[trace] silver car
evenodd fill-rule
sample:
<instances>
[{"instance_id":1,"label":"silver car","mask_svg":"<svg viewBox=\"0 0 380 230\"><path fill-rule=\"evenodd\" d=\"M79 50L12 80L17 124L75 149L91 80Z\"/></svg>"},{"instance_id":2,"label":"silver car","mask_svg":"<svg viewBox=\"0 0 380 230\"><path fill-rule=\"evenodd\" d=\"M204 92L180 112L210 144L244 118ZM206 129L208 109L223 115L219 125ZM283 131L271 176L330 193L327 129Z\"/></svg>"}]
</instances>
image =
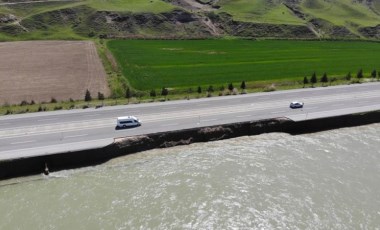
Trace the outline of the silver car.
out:
<instances>
[{"instance_id":1,"label":"silver car","mask_svg":"<svg viewBox=\"0 0 380 230\"><path fill-rule=\"evenodd\" d=\"M302 102L294 101L290 103L290 108L294 109L299 108L303 108L304 103Z\"/></svg>"}]
</instances>

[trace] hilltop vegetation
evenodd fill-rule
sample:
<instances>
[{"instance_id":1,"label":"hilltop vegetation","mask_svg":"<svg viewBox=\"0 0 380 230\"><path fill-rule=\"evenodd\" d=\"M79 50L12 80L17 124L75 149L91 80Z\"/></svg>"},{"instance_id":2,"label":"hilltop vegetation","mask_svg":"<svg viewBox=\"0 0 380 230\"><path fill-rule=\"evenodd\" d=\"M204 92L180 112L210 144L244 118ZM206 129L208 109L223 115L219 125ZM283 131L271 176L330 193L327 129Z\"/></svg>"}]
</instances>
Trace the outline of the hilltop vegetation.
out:
<instances>
[{"instance_id":1,"label":"hilltop vegetation","mask_svg":"<svg viewBox=\"0 0 380 230\"><path fill-rule=\"evenodd\" d=\"M22 3L26 0L0 0L0 40L41 39L81 39L91 37L165 38L197 38L230 36L256 38L325 38L376 39L380 38L380 0L94 0L62 1L46 0L46 2Z\"/></svg>"}]
</instances>

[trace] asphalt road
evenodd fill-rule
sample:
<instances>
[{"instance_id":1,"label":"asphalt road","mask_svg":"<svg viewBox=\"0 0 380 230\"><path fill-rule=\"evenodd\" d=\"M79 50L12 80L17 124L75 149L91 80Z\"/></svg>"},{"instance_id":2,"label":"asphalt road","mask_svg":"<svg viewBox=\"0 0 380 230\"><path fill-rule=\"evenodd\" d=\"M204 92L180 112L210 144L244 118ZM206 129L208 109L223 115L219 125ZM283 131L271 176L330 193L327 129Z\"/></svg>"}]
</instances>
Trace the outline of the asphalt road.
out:
<instances>
[{"instance_id":1,"label":"asphalt road","mask_svg":"<svg viewBox=\"0 0 380 230\"><path fill-rule=\"evenodd\" d=\"M0 117L0 160L62 152L66 151L100 147L112 143L114 138L135 135L206 126L279 117L287 117L295 121L377 110L380 110L380 83L368 83L354 85L330 87L324 87L262 93L198 99L117 106L91 109L47 112L4 116ZM115 129L117 116L133 115L142 120L142 127L119 130ZM305 102L304 109L289 109L290 102L295 100Z\"/></svg>"}]
</instances>

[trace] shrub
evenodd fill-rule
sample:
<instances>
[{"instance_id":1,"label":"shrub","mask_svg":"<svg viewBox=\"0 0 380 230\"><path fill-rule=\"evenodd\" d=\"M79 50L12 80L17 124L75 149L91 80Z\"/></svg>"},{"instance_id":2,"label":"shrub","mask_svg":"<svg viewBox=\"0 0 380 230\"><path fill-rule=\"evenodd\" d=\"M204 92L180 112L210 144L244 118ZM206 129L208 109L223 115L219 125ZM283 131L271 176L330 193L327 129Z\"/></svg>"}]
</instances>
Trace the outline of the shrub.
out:
<instances>
[{"instance_id":1,"label":"shrub","mask_svg":"<svg viewBox=\"0 0 380 230\"><path fill-rule=\"evenodd\" d=\"M269 92L277 90L276 89L275 85L274 84L270 84L272 85L267 86L264 88L264 92Z\"/></svg>"},{"instance_id":2,"label":"shrub","mask_svg":"<svg viewBox=\"0 0 380 230\"><path fill-rule=\"evenodd\" d=\"M20 104L20 106L24 106L29 104L27 101L23 100Z\"/></svg>"},{"instance_id":3,"label":"shrub","mask_svg":"<svg viewBox=\"0 0 380 230\"><path fill-rule=\"evenodd\" d=\"M87 88L85 95L85 101L88 102L92 100L91 94L89 90Z\"/></svg>"}]
</instances>

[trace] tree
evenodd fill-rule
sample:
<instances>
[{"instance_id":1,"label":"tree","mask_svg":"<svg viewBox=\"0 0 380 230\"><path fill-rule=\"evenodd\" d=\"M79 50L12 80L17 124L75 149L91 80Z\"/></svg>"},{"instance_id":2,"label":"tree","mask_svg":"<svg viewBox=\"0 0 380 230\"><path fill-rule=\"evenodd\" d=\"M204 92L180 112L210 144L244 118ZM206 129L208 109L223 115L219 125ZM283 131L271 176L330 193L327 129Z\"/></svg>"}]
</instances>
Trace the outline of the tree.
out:
<instances>
[{"instance_id":1,"label":"tree","mask_svg":"<svg viewBox=\"0 0 380 230\"><path fill-rule=\"evenodd\" d=\"M150 92L150 96L154 99L156 96L156 92L153 88Z\"/></svg>"},{"instance_id":2,"label":"tree","mask_svg":"<svg viewBox=\"0 0 380 230\"><path fill-rule=\"evenodd\" d=\"M309 81L306 75L303 80L303 87L305 87L305 85L309 83Z\"/></svg>"},{"instance_id":3,"label":"tree","mask_svg":"<svg viewBox=\"0 0 380 230\"><path fill-rule=\"evenodd\" d=\"M312 86L313 88L314 86L314 84L317 83L317 79L315 71L312 75L311 79L310 79Z\"/></svg>"},{"instance_id":4,"label":"tree","mask_svg":"<svg viewBox=\"0 0 380 230\"><path fill-rule=\"evenodd\" d=\"M57 100L53 97L52 97L50 102L53 103L57 103Z\"/></svg>"},{"instance_id":5,"label":"tree","mask_svg":"<svg viewBox=\"0 0 380 230\"><path fill-rule=\"evenodd\" d=\"M241 85L240 86L241 89L244 90L246 89L246 85L245 81L242 81Z\"/></svg>"},{"instance_id":6,"label":"tree","mask_svg":"<svg viewBox=\"0 0 380 230\"><path fill-rule=\"evenodd\" d=\"M127 99L129 104L129 101L131 97L131 91L129 87L127 87L126 90L125 96Z\"/></svg>"},{"instance_id":7,"label":"tree","mask_svg":"<svg viewBox=\"0 0 380 230\"><path fill-rule=\"evenodd\" d=\"M363 78L363 71L364 70L360 69L357 74L357 78L359 79Z\"/></svg>"},{"instance_id":8,"label":"tree","mask_svg":"<svg viewBox=\"0 0 380 230\"><path fill-rule=\"evenodd\" d=\"M351 77L351 72L349 72L346 76L346 80L349 81L351 80L352 76Z\"/></svg>"},{"instance_id":9,"label":"tree","mask_svg":"<svg viewBox=\"0 0 380 230\"><path fill-rule=\"evenodd\" d=\"M194 93L193 92L193 88L188 88L187 93L188 94L187 97L188 101L190 98L190 94Z\"/></svg>"},{"instance_id":10,"label":"tree","mask_svg":"<svg viewBox=\"0 0 380 230\"><path fill-rule=\"evenodd\" d=\"M161 93L161 95L165 97L166 100L166 97L168 94L169 93L167 88L163 87Z\"/></svg>"},{"instance_id":11,"label":"tree","mask_svg":"<svg viewBox=\"0 0 380 230\"><path fill-rule=\"evenodd\" d=\"M85 101L88 102L92 100L91 94L89 90L87 88L85 95Z\"/></svg>"},{"instance_id":12,"label":"tree","mask_svg":"<svg viewBox=\"0 0 380 230\"><path fill-rule=\"evenodd\" d=\"M199 85L197 89L198 94L201 94L202 93L202 89Z\"/></svg>"},{"instance_id":13,"label":"tree","mask_svg":"<svg viewBox=\"0 0 380 230\"><path fill-rule=\"evenodd\" d=\"M374 69L371 73L371 76L374 80L377 76L377 71L375 70Z\"/></svg>"},{"instance_id":14,"label":"tree","mask_svg":"<svg viewBox=\"0 0 380 230\"><path fill-rule=\"evenodd\" d=\"M231 82L228 86L228 89L232 92L234 88L233 84Z\"/></svg>"},{"instance_id":15,"label":"tree","mask_svg":"<svg viewBox=\"0 0 380 230\"><path fill-rule=\"evenodd\" d=\"M331 77L333 78L329 78L330 85L331 87L332 83L338 80L337 77Z\"/></svg>"},{"instance_id":16,"label":"tree","mask_svg":"<svg viewBox=\"0 0 380 230\"><path fill-rule=\"evenodd\" d=\"M105 98L103 93L98 92L98 100L102 100L102 102Z\"/></svg>"},{"instance_id":17,"label":"tree","mask_svg":"<svg viewBox=\"0 0 380 230\"><path fill-rule=\"evenodd\" d=\"M207 92L211 93L214 92L214 89L212 85L210 85L207 91Z\"/></svg>"},{"instance_id":18,"label":"tree","mask_svg":"<svg viewBox=\"0 0 380 230\"><path fill-rule=\"evenodd\" d=\"M324 73L321 79L322 85L325 85L323 84L328 83L328 78L326 73Z\"/></svg>"}]
</instances>

